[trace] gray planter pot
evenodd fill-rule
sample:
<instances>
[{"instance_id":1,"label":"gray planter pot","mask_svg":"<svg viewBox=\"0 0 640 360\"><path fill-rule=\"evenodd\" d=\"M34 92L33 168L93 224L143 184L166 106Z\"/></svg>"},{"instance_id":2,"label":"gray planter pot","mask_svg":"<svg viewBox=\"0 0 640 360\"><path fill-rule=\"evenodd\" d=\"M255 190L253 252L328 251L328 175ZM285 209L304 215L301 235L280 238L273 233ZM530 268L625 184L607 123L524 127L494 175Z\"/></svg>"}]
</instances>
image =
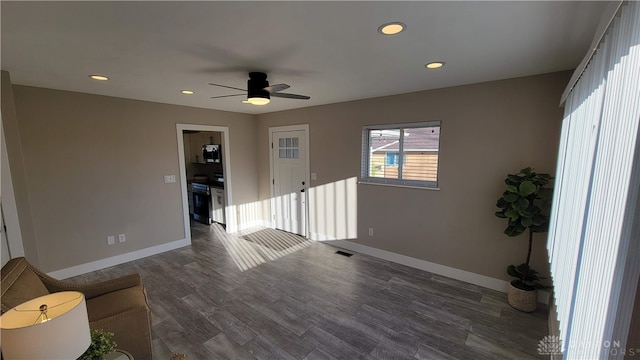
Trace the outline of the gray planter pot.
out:
<instances>
[{"instance_id":1,"label":"gray planter pot","mask_svg":"<svg viewBox=\"0 0 640 360\"><path fill-rule=\"evenodd\" d=\"M537 304L537 290L533 290L529 291L520 289L512 285L512 283L517 280L512 280L509 284L507 293L508 297L508 302L510 306L518 310L525 312L532 312L536 310Z\"/></svg>"}]
</instances>

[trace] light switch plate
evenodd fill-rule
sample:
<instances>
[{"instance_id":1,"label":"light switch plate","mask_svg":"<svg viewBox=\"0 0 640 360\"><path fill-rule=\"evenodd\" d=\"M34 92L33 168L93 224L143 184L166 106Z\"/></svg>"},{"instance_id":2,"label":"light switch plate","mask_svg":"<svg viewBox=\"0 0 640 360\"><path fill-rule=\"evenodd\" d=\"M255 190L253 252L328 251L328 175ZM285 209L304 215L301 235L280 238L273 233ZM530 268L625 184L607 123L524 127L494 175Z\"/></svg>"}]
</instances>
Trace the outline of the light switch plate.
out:
<instances>
[{"instance_id":1,"label":"light switch plate","mask_svg":"<svg viewBox=\"0 0 640 360\"><path fill-rule=\"evenodd\" d=\"M175 183L176 181L176 176L174 175L164 175L164 183Z\"/></svg>"},{"instance_id":2,"label":"light switch plate","mask_svg":"<svg viewBox=\"0 0 640 360\"><path fill-rule=\"evenodd\" d=\"M125 234L119 234L118 237L119 242L121 243L126 241L126 239Z\"/></svg>"},{"instance_id":3,"label":"light switch plate","mask_svg":"<svg viewBox=\"0 0 640 360\"><path fill-rule=\"evenodd\" d=\"M107 244L110 245L114 245L115 243L115 236L107 236Z\"/></svg>"}]
</instances>

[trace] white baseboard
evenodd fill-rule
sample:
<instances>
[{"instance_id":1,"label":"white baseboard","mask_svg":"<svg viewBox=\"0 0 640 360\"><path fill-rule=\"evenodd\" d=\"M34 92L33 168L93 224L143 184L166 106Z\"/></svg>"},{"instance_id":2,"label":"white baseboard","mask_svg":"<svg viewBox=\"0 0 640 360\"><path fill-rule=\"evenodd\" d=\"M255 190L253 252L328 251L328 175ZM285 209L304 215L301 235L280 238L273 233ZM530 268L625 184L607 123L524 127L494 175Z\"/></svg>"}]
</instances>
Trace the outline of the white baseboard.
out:
<instances>
[{"instance_id":1,"label":"white baseboard","mask_svg":"<svg viewBox=\"0 0 640 360\"><path fill-rule=\"evenodd\" d=\"M345 240L335 240L328 236L315 233L312 233L312 240L328 241L331 245L364 254L422 270L487 288L506 293L507 291L508 282L506 281L486 276L427 261L387 251ZM545 291L538 291L538 303L548 304L549 300L549 293Z\"/></svg>"},{"instance_id":2,"label":"white baseboard","mask_svg":"<svg viewBox=\"0 0 640 360\"><path fill-rule=\"evenodd\" d=\"M113 266L150 256L187 246L191 245L190 239L182 239L147 248L111 257L58 270L48 273L49 276L59 279L64 279Z\"/></svg>"},{"instance_id":3,"label":"white baseboard","mask_svg":"<svg viewBox=\"0 0 640 360\"><path fill-rule=\"evenodd\" d=\"M337 239L331 236L314 232L310 232L310 238L311 240L320 241L337 241ZM343 240L341 241L345 241L347 240Z\"/></svg>"}]
</instances>

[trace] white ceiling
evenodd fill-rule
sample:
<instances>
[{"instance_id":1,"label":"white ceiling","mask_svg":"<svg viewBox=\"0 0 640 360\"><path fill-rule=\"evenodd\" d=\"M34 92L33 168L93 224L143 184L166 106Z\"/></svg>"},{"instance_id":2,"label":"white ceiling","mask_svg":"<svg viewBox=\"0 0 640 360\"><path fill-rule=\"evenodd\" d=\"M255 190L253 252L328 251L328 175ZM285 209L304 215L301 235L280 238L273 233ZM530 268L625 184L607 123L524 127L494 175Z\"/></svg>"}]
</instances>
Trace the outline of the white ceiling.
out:
<instances>
[{"instance_id":1,"label":"white ceiling","mask_svg":"<svg viewBox=\"0 0 640 360\"><path fill-rule=\"evenodd\" d=\"M10 72L12 83L254 114L501 79L572 69L578 65L592 41L605 2L550 1L534 2L391 2L311 2L307 1L209 2L17 2L1 1L1 68ZM270 104L260 107L241 103L243 96L218 99L209 97L237 93L233 90L209 86L209 81L245 89L249 71L265 71L271 84L286 83L292 87L284 92L310 95L309 101L274 98ZM377 31L378 26L391 20L407 23L407 30L396 36L382 36ZM426 70L423 65L434 60L446 61L446 66L438 70ZM107 74L111 81L99 82L88 79L88 74ZM180 95L180 89L193 89L197 94L190 96Z\"/></svg>"}]
</instances>

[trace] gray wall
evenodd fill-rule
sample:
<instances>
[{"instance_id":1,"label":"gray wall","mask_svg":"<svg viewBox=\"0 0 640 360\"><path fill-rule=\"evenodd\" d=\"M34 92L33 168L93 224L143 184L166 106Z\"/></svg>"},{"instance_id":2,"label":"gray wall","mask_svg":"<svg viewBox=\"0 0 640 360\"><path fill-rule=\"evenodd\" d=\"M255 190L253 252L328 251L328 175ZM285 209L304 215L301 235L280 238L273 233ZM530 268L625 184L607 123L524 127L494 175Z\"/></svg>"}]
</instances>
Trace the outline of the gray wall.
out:
<instances>
[{"instance_id":1,"label":"gray wall","mask_svg":"<svg viewBox=\"0 0 640 360\"><path fill-rule=\"evenodd\" d=\"M35 246L42 271L53 271L167 243L185 238L180 183L163 184L163 175L173 174L179 179L179 168L176 123L229 126L232 175L234 179L232 198L240 204L257 199L256 116L101 96L13 85L19 135L22 144L25 179L21 186L26 188L29 203L34 239L25 238L25 249ZM124 233L128 241L107 247L106 236ZM17 153L14 147L7 149L11 158Z\"/></svg>"},{"instance_id":2,"label":"gray wall","mask_svg":"<svg viewBox=\"0 0 640 360\"><path fill-rule=\"evenodd\" d=\"M266 150L260 153L260 197L265 200L270 196L268 146L268 127L298 124L310 124L310 171L317 173L317 181L311 181L312 188L333 189L333 193L320 199L310 198L310 212L324 214L310 218L310 231L340 240L345 239L376 248L499 279L508 279L505 270L507 265L526 261L527 237L510 238L502 233L506 222L494 216L496 199L502 194L505 175L530 166L541 172L554 174L559 134L563 112L559 105L560 96L570 76L570 72L557 73L485 83L259 115L258 148ZM343 231L344 221L337 219L352 210L340 206L352 206L335 192L360 175L362 125L427 121L438 120L442 121L439 175L439 191L357 184L357 231ZM545 244L547 234L538 234L533 255L533 266L548 274ZM368 237L368 228L374 228L374 237Z\"/></svg>"}]
</instances>

